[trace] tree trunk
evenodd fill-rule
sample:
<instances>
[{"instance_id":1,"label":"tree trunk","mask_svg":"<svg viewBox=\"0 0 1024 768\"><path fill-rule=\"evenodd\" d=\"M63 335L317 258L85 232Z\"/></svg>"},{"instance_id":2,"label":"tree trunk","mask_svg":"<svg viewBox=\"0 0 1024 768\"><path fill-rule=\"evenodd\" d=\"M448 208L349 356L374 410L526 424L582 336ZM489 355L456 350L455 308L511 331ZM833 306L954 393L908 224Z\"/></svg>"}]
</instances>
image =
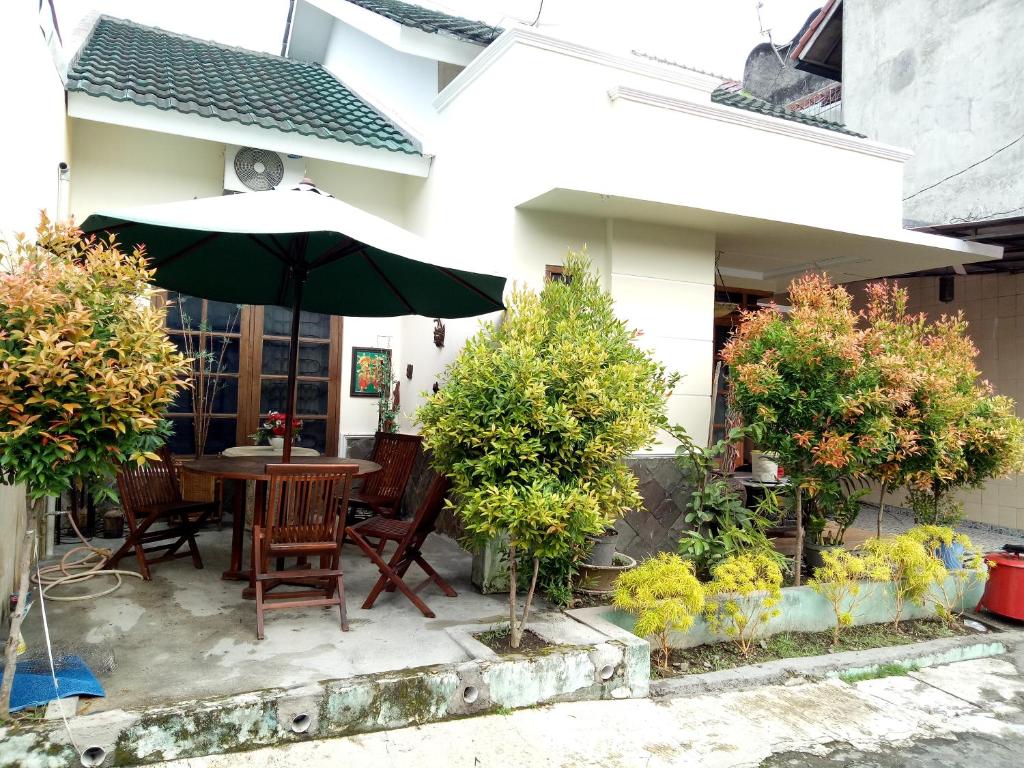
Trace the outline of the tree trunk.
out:
<instances>
[{"instance_id":1,"label":"tree trunk","mask_svg":"<svg viewBox=\"0 0 1024 768\"><path fill-rule=\"evenodd\" d=\"M802 562L804 547L804 538L802 514L802 488L799 482L795 482L795 505L796 527L796 544L794 568L794 578L793 582L794 586L800 586L802 582Z\"/></svg>"},{"instance_id":2,"label":"tree trunk","mask_svg":"<svg viewBox=\"0 0 1024 768\"><path fill-rule=\"evenodd\" d=\"M539 570L539 558L535 556L532 560L533 567L531 581L527 592L519 630L519 637L521 639L527 623L532 602L537 582Z\"/></svg>"},{"instance_id":3,"label":"tree trunk","mask_svg":"<svg viewBox=\"0 0 1024 768\"><path fill-rule=\"evenodd\" d=\"M517 582L516 549L515 544L510 544L508 553L509 561L509 603L510 635L510 648L515 649L519 647L521 639L521 634L517 625L517 591L518 587Z\"/></svg>"},{"instance_id":4,"label":"tree trunk","mask_svg":"<svg viewBox=\"0 0 1024 768\"><path fill-rule=\"evenodd\" d=\"M5 664L2 681L0 685L0 721L10 720L10 696L17 663L17 650L21 636L20 632L27 607L27 600L31 565L36 545L36 520L43 504L43 500L35 500L27 511L26 529L21 551L18 587L18 600L16 610L11 616L10 631L5 648Z\"/></svg>"},{"instance_id":5,"label":"tree trunk","mask_svg":"<svg viewBox=\"0 0 1024 768\"><path fill-rule=\"evenodd\" d=\"M876 537L880 539L881 537L881 531L884 508L884 498L887 491L887 484L883 482L881 485L876 524Z\"/></svg>"}]
</instances>

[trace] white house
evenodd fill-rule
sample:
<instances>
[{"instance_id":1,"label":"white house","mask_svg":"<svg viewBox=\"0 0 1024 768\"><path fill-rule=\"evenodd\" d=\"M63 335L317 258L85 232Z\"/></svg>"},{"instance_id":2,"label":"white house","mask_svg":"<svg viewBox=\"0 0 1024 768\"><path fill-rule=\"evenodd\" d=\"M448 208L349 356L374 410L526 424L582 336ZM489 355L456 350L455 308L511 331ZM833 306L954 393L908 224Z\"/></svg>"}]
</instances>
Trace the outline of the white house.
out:
<instances>
[{"instance_id":1,"label":"white house","mask_svg":"<svg viewBox=\"0 0 1024 768\"><path fill-rule=\"evenodd\" d=\"M234 160L243 146L266 151L242 153L241 163L260 163L262 183L290 184L305 175L336 196L437 242L469 268L500 271L536 287L569 248L587 247L625 317L644 331L643 342L684 377L671 402L671 418L699 437L708 433L716 299L775 293L805 269L824 269L841 282L1001 256L1001 249L902 229L901 189L906 151L865 139L843 126L773 108L698 70L639 56L622 57L517 26L503 30L393 0L298 0L285 58L223 46L102 16L68 66L66 78L71 170L70 211L78 220L101 208L213 195L246 188ZM347 318L320 361L338 375L309 379L312 402L322 405L323 447L345 447L337 438L375 430L376 401L349 395L351 347L390 347L402 386L402 428L412 429L411 413L476 326L475 321L449 321L444 348L434 346L432 318L386 320ZM218 439L245 439L267 398L260 407L240 404ZM257 378L261 371L239 370L240 380Z\"/></svg>"}]
</instances>

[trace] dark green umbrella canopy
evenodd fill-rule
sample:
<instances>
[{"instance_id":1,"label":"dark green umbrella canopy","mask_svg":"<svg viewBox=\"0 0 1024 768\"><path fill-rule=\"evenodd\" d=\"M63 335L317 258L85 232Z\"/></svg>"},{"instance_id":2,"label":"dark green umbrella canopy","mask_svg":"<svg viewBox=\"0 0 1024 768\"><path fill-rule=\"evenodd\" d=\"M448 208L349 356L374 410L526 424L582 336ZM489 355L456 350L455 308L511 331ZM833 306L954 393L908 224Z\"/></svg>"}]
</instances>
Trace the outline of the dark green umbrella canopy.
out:
<instances>
[{"instance_id":1,"label":"dark green umbrella canopy","mask_svg":"<svg viewBox=\"0 0 1024 768\"><path fill-rule=\"evenodd\" d=\"M85 219L83 232L103 237L113 234L125 250L142 245L155 272L153 283L159 287L210 300L247 304L277 305L293 308L292 343L288 385L289 414L294 412L299 310L369 318L414 315L448 318L470 317L504 309L502 298L506 278L450 267L420 238L380 218L338 200L305 183L294 189L247 193L97 213ZM290 458L290 434L285 437L285 462Z\"/></svg>"}]
</instances>

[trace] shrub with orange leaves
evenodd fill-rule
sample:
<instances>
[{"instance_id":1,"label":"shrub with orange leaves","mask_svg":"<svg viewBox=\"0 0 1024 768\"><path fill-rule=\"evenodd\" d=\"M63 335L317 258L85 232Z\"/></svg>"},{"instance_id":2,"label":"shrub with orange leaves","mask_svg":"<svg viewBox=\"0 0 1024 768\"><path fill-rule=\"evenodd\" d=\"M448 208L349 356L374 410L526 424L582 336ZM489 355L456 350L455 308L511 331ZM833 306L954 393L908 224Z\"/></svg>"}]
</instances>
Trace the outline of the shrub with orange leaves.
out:
<instances>
[{"instance_id":1,"label":"shrub with orange leaves","mask_svg":"<svg viewBox=\"0 0 1024 768\"><path fill-rule=\"evenodd\" d=\"M852 308L852 298L844 288L832 285L826 275L804 275L790 283L791 311L786 315L771 307L748 314L725 347L722 357L730 367L730 390L732 403L747 424L759 424L763 430L760 446L779 454L781 464L813 495L834 489L839 477L866 474L886 454L891 443L892 412L883 388L885 378L875 360L866 352L864 332L858 328L858 315Z\"/></svg>"},{"instance_id":2,"label":"shrub with orange leaves","mask_svg":"<svg viewBox=\"0 0 1024 768\"><path fill-rule=\"evenodd\" d=\"M911 490L911 500L919 523L953 523L959 515L959 505L945 497L957 487L981 485L985 480L1021 471L1024 461L1024 421L1015 416L1013 400L995 395L988 382L978 382L979 372L975 364L978 352L967 333L967 324L962 315L944 316L930 323L923 313L908 314L908 290L886 280L867 285L868 308L866 312L865 351L879 363L885 396L893 410L893 439L889 457L878 468L877 479L890 486L906 483Z\"/></svg>"},{"instance_id":3,"label":"shrub with orange leaves","mask_svg":"<svg viewBox=\"0 0 1024 768\"><path fill-rule=\"evenodd\" d=\"M165 434L164 413L185 381L185 361L164 333L164 313L150 303L149 271L142 251L124 254L114 245L84 238L73 226L50 223L44 214L33 239L20 235L4 255L0 279L0 474L6 482L24 483L32 500L61 493L77 478L111 478L118 461L145 461ZM102 481L93 487L106 488Z\"/></svg>"}]
</instances>

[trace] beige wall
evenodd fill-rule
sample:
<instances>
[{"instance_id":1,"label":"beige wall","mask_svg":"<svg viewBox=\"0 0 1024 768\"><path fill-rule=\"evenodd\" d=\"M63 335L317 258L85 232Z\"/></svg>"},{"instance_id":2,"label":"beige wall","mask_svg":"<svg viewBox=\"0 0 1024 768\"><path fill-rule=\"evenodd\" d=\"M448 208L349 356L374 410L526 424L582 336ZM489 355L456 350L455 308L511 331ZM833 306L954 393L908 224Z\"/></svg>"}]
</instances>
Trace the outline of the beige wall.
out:
<instances>
[{"instance_id":1,"label":"beige wall","mask_svg":"<svg viewBox=\"0 0 1024 768\"><path fill-rule=\"evenodd\" d=\"M74 161L71 189L71 212L79 223L92 213L115 206L143 205L219 195L223 190L224 145L217 143L77 119L70 121Z\"/></svg>"},{"instance_id":2,"label":"beige wall","mask_svg":"<svg viewBox=\"0 0 1024 768\"><path fill-rule=\"evenodd\" d=\"M917 277L898 280L910 291L910 312L924 312L931 318L963 311L969 325L969 333L980 353L977 362L983 378L988 379L999 393L1013 398L1018 402L1017 412L1024 417L1024 275L1001 274L956 276L954 284L955 299L949 303L939 302L938 277ZM960 493L967 519L1009 528L1024 529L1024 478L1016 476L1008 479L990 481L981 490L965 490ZM848 288L857 294L863 284L851 284ZM901 495L895 495L891 501L898 504L902 502Z\"/></svg>"}]
</instances>

